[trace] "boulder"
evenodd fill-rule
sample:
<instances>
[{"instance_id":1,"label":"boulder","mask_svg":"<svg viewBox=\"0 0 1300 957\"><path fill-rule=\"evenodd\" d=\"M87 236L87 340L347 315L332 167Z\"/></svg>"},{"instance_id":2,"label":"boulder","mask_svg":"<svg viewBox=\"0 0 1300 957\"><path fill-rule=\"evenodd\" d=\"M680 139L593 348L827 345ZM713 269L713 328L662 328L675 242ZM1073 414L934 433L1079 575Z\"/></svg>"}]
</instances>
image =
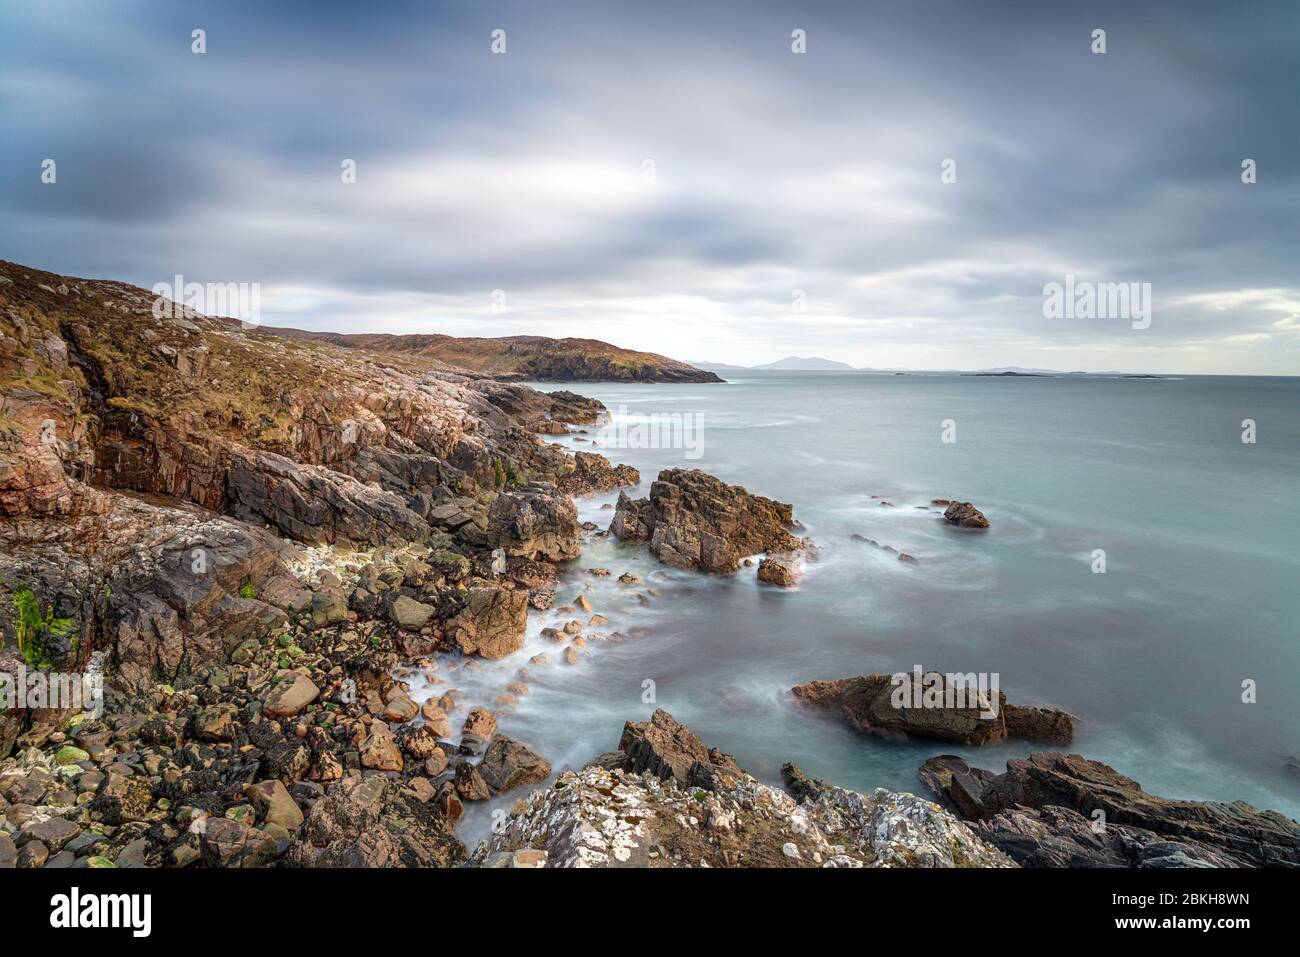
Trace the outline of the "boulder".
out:
<instances>
[{"instance_id":1,"label":"boulder","mask_svg":"<svg viewBox=\"0 0 1300 957\"><path fill-rule=\"evenodd\" d=\"M389 611L389 618L401 628L410 631L418 631L425 626L436 611L434 606L420 602L405 595L399 595L393 602Z\"/></svg>"},{"instance_id":2,"label":"boulder","mask_svg":"<svg viewBox=\"0 0 1300 957\"><path fill-rule=\"evenodd\" d=\"M498 794L542 781L551 774L551 766L546 760L525 745L503 734L497 734L492 739L478 767L481 776L491 790Z\"/></svg>"},{"instance_id":3,"label":"boulder","mask_svg":"<svg viewBox=\"0 0 1300 957\"><path fill-rule=\"evenodd\" d=\"M527 620L528 594L522 591L491 588L475 588L469 590L464 606L447 624L447 631L453 643L462 653L490 659L504 658L524 645Z\"/></svg>"},{"instance_id":4,"label":"boulder","mask_svg":"<svg viewBox=\"0 0 1300 957\"><path fill-rule=\"evenodd\" d=\"M281 781L276 778L253 785L247 789L248 798L263 821L279 825L292 833L303 823L304 817L301 810Z\"/></svg>"},{"instance_id":5,"label":"boulder","mask_svg":"<svg viewBox=\"0 0 1300 957\"><path fill-rule=\"evenodd\" d=\"M623 464L614 467L604 455L580 451L575 453L573 469L561 476L557 484L562 491L572 495L584 495L602 491L609 491L619 487L639 484L641 475L634 467Z\"/></svg>"},{"instance_id":6,"label":"boulder","mask_svg":"<svg viewBox=\"0 0 1300 957\"><path fill-rule=\"evenodd\" d=\"M799 571L796 563L787 559L767 557L758 562L757 579L761 582L786 588L793 588L797 586L799 578Z\"/></svg>"},{"instance_id":7,"label":"boulder","mask_svg":"<svg viewBox=\"0 0 1300 957\"><path fill-rule=\"evenodd\" d=\"M625 757L621 767L632 772L648 772L661 779L674 779L679 785L712 788L719 779L734 777L739 770L734 760L728 755L705 746L700 738L662 709L656 709L649 722L626 722L618 747Z\"/></svg>"},{"instance_id":8,"label":"boulder","mask_svg":"<svg viewBox=\"0 0 1300 957\"><path fill-rule=\"evenodd\" d=\"M308 676L299 671L280 672L280 681L272 687L263 702L262 713L276 717L291 717L300 713L319 697L319 689Z\"/></svg>"},{"instance_id":9,"label":"boulder","mask_svg":"<svg viewBox=\"0 0 1300 957\"><path fill-rule=\"evenodd\" d=\"M712 572L733 572L739 569L742 557L759 552L794 552L803 546L791 533L793 525L792 506L749 493L744 487L729 485L700 470L669 469L661 472L646 498L634 500L621 492L610 532L623 541L648 541L651 553L668 566Z\"/></svg>"},{"instance_id":10,"label":"boulder","mask_svg":"<svg viewBox=\"0 0 1300 957\"><path fill-rule=\"evenodd\" d=\"M131 777L113 770L108 770L96 790L91 806L105 824L117 826L133 821L142 821L146 819L153 799L151 788L147 782L139 778Z\"/></svg>"},{"instance_id":11,"label":"boulder","mask_svg":"<svg viewBox=\"0 0 1300 957\"><path fill-rule=\"evenodd\" d=\"M325 796L311 807L299 837L286 856L286 862L293 866L342 867L451 867L465 858L465 848L450 832L451 823L435 801L421 801L379 776L364 777L347 777L330 786Z\"/></svg>"}]
</instances>

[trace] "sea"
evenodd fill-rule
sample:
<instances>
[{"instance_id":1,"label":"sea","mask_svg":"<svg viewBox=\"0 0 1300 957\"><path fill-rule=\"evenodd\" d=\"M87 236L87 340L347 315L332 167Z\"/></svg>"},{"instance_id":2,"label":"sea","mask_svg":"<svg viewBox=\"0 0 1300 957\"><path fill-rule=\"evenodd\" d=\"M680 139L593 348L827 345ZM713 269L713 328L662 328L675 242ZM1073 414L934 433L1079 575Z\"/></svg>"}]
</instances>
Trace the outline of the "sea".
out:
<instances>
[{"instance_id":1,"label":"sea","mask_svg":"<svg viewBox=\"0 0 1300 957\"><path fill-rule=\"evenodd\" d=\"M1071 751L1107 763L1159 796L1244 802L1300 816L1300 378L1064 376L1060 377L745 371L725 372L726 384L534 384L542 390L565 388L601 400L610 411L602 424L546 440L634 465L641 473L640 496L663 468L697 468L794 507L794 515L816 547L795 590L760 584L752 566L728 575L675 570L659 564L644 547L605 536L617 492L577 499L581 519L599 527L584 534L583 557L565 566L556 609L531 614L526 648L502 662L445 662L436 685L413 679L416 700L456 687L469 705L492 705L523 668L528 692L503 710L499 728L545 755L558 775L616 747L624 723L663 708L760 779L779 784L781 764L792 760L811 776L867 793L880 788L924 793L916 772L926 758L948 752L992 771L1045 745L1016 740L984 747L860 736L837 719L796 706L789 688L809 680L914 670L993 675L1010 703L1064 708L1079 719ZM472 846L521 795L470 806L460 834ZM987 531L962 530L945 523L934 499L970 500L990 519ZM577 664L562 663L561 648L539 632L580 619L589 638ZM586 594L592 612L564 610ZM585 625L593 612L608 625ZM528 663L543 652L551 666ZM642 582L619 583L626 571Z\"/></svg>"}]
</instances>

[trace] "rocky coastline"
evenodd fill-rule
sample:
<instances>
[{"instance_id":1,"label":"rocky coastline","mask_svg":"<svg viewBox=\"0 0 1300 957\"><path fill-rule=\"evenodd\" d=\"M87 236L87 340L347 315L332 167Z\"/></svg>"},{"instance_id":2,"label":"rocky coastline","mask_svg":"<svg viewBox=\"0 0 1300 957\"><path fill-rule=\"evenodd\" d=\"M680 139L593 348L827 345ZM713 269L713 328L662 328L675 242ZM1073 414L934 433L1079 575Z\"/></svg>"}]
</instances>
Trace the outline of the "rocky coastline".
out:
<instances>
[{"instance_id":1,"label":"rocky coastline","mask_svg":"<svg viewBox=\"0 0 1300 957\"><path fill-rule=\"evenodd\" d=\"M1046 751L993 776L948 755L927 761L919 776L939 801L881 789L868 796L811 779L787 764L783 789L761 782L663 711L625 725L617 749L566 769L509 733L510 708L552 656L534 654L493 702L470 702L455 688L458 675L521 654L531 613L554 610L570 621L542 632L562 664L575 665L596 643L624 638L586 598L555 608L564 566L580 556L585 534L642 544L665 567L724 575L750 568L764 587L794 588L817 547L800 532L791 507L693 469L665 469L637 499L622 490L642 483L637 470L542 440L600 420L604 406L570 391L546 393L446 363L415 348L259 330L176 306L160 315L153 294L121 283L72 279L0 262L0 677L25 694L0 710L0 867L527 867L546 866L977 867L1125 865L1300 865L1300 830L1283 816L1242 805L1195 805L1152 797L1106 766ZM1017 737L1062 745L1072 738L1074 717L1053 709L1012 706L999 691L995 721L957 708L902 712L889 706L887 675L797 685L792 698L843 718L865 733L977 744ZM488 841L469 849L456 834L466 804L507 794L519 798ZM100 677L98 707L71 706L50 688L27 695L32 674ZM620 491L608 532L580 524L573 496ZM965 528L989 527L974 505L943 501L946 522ZM1085 827L1099 807L1109 816L1106 835L1093 841ZM617 580L631 588L644 584L627 570Z\"/></svg>"}]
</instances>

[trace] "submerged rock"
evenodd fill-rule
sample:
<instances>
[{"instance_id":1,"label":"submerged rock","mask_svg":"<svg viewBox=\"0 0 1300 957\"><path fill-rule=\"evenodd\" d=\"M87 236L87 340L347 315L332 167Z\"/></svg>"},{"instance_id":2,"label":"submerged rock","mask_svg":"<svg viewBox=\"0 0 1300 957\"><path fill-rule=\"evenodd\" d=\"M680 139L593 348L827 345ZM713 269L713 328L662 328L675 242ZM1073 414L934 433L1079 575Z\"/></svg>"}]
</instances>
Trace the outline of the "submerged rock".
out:
<instances>
[{"instance_id":1,"label":"submerged rock","mask_svg":"<svg viewBox=\"0 0 1300 957\"><path fill-rule=\"evenodd\" d=\"M964 528L985 529L991 525L981 511L968 502L954 502L947 503L944 515L944 521Z\"/></svg>"},{"instance_id":2,"label":"submerged rock","mask_svg":"<svg viewBox=\"0 0 1300 957\"><path fill-rule=\"evenodd\" d=\"M757 571L757 578L761 582L787 588L793 588L797 586L800 574L796 563L787 559L775 558L764 558L759 563Z\"/></svg>"}]
</instances>

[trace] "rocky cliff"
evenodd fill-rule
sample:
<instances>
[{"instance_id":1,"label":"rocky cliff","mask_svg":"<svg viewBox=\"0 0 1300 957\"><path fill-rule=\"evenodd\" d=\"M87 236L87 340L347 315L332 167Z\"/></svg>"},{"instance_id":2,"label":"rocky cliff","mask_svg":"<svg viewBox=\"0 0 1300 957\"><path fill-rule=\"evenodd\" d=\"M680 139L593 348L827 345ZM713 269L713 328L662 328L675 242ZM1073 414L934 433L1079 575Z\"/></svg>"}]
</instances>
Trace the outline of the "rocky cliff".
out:
<instances>
[{"instance_id":1,"label":"rocky cliff","mask_svg":"<svg viewBox=\"0 0 1300 957\"><path fill-rule=\"evenodd\" d=\"M423 361L439 368L452 368L494 378L545 381L695 382L699 383L723 382L716 374L658 354L623 349L600 340L571 338L558 339L536 336L515 336L496 338L459 337L437 335L342 334L270 327L265 332L288 339L319 342L386 355L398 355Z\"/></svg>"},{"instance_id":2,"label":"rocky cliff","mask_svg":"<svg viewBox=\"0 0 1300 957\"><path fill-rule=\"evenodd\" d=\"M594 421L604 407L567 391L552 394L441 369L414 355L280 337L179 307L159 311L154 294L126 284L68 278L0 262L0 618L7 644L15 643L14 592L31 591L38 611L73 623L41 635L48 664L83 665L93 651L104 651L114 683L131 690L193 672L309 606L321 619L356 610L324 580L313 595L289 570L299 546L322 543L351 548L414 542L424 545L429 570L359 597L364 611L386 617L399 594L441 609L424 627L427 647L475 631L476 647L499 648L497 602L472 597L475 590L532 589L555 575L551 563L576 556L578 527L569 495L638 479L634 470L615 470L599 455L582 463L534 435ZM495 549L503 556L491 571L487 558Z\"/></svg>"}]
</instances>

